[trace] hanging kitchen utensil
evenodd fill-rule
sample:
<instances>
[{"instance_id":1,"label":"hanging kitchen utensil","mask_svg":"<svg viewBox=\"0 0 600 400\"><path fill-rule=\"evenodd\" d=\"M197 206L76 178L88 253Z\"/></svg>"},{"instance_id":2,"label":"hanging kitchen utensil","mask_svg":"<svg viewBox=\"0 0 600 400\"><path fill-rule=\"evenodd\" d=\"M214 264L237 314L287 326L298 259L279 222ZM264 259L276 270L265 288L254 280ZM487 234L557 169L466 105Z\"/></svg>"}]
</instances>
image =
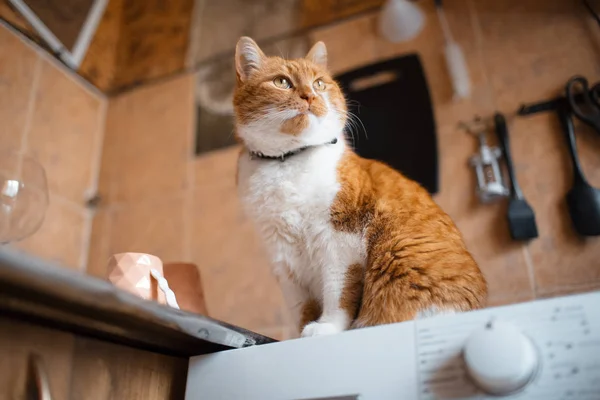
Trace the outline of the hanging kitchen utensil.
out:
<instances>
[{"instance_id":1,"label":"hanging kitchen utensil","mask_svg":"<svg viewBox=\"0 0 600 400\"><path fill-rule=\"evenodd\" d=\"M565 134L567 141L572 162L574 178L573 185L566 197L569 213L575 229L580 234L584 236L596 236L600 235L600 190L593 187L588 183L582 171L577 151L573 124L571 116L571 110L566 107L561 107L557 110L561 124Z\"/></svg>"},{"instance_id":2,"label":"hanging kitchen utensil","mask_svg":"<svg viewBox=\"0 0 600 400\"><path fill-rule=\"evenodd\" d=\"M497 147L491 147L487 145L486 134L490 127L488 122L478 117L468 123L462 123L459 125L470 134L476 136L479 141L479 154L473 155L469 161L470 165L474 168L477 180L477 193L482 203L488 203L500 198L508 196L509 192L504 183L498 159L502 156L501 150Z\"/></svg>"},{"instance_id":3,"label":"hanging kitchen utensil","mask_svg":"<svg viewBox=\"0 0 600 400\"><path fill-rule=\"evenodd\" d=\"M600 134L600 84L596 84L590 89L586 78L582 76L575 76L569 80L566 86L566 98L573 113L583 122L595 129ZM580 86L581 90L576 92L576 86Z\"/></svg>"},{"instance_id":4,"label":"hanging kitchen utensil","mask_svg":"<svg viewBox=\"0 0 600 400\"><path fill-rule=\"evenodd\" d=\"M510 235L515 240L526 240L538 237L538 233L534 211L526 201L519 185L517 179L510 150L508 131L505 118L502 114L496 113L494 117L495 126L495 130L503 151L511 184L510 189L510 196L507 213L507 217L509 225Z\"/></svg>"},{"instance_id":5,"label":"hanging kitchen utensil","mask_svg":"<svg viewBox=\"0 0 600 400\"><path fill-rule=\"evenodd\" d=\"M463 51L461 47L454 39L442 5L442 0L434 0L435 3L439 21L443 34L445 43L444 52L448 72L451 80L455 98L460 99L469 98L471 94L471 81L467 62Z\"/></svg>"},{"instance_id":6,"label":"hanging kitchen utensil","mask_svg":"<svg viewBox=\"0 0 600 400\"><path fill-rule=\"evenodd\" d=\"M568 100L563 96L561 96L550 100L543 101L536 103L526 104L522 104L517 111L517 115L522 116L526 116L534 114L541 112L551 111L555 111L566 104L568 108ZM582 93L579 93L574 96L575 101L578 103L582 103L584 100ZM592 88L592 91L599 86L597 85Z\"/></svg>"}]
</instances>

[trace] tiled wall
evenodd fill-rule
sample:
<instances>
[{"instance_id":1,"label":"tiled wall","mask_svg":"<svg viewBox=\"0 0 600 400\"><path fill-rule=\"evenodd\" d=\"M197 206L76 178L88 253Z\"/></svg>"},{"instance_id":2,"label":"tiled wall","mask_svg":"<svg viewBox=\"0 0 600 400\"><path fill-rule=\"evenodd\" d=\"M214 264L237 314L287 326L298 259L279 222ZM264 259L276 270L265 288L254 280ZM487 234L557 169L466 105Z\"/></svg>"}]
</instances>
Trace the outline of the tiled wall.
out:
<instances>
[{"instance_id":1,"label":"tiled wall","mask_svg":"<svg viewBox=\"0 0 600 400\"><path fill-rule=\"evenodd\" d=\"M85 270L91 227L91 212L85 206L89 196L95 192L99 167L106 101L101 95L67 71L44 52L34 48L4 26L0 26L0 150L10 149L21 150L30 153L45 167L49 185L50 203L44 223L37 233L14 246L77 270Z\"/></svg>"},{"instance_id":2,"label":"tiled wall","mask_svg":"<svg viewBox=\"0 0 600 400\"><path fill-rule=\"evenodd\" d=\"M559 1L514 0L499 2L479 0L457 0L447 3L446 9L455 38L463 46L471 74L473 93L471 101L453 101L442 53L443 40L431 3L420 3L427 12L427 24L424 31L413 42L391 45L375 36L376 15L370 15L313 32L313 40L324 40L328 45L333 70L342 71L380 59L412 51L418 52L424 64L434 103L438 132L440 156L441 190L435 199L454 219L463 233L467 244L488 278L491 304L502 304L600 287L600 239L579 239L570 225L564 199L571 181L571 168L562 134L554 115L549 114L526 118L512 118L520 104L555 97L562 91L568 78L575 74L582 74L596 82L600 76L599 29L578 3ZM527 245L511 242L505 217L506 203L481 206L474 195L474 174L467 164L467 158L476 151L476 141L457 128L457 121L471 119L475 114L489 115L495 110L503 111L509 117L512 146L518 177L527 198L536 211L540 238ZM593 185L600 186L600 135L578 125L580 152L586 174Z\"/></svg>"},{"instance_id":3,"label":"tiled wall","mask_svg":"<svg viewBox=\"0 0 600 400\"><path fill-rule=\"evenodd\" d=\"M443 39L430 1L420 1L428 19L424 31L414 41L395 45L380 39L375 32L376 14L369 14L308 32L311 40L325 40L329 49L331 70L339 72L415 50L421 55L430 86L437 121L440 156L441 190L435 199L454 218L490 283L490 304L502 304L600 288L600 238L581 239L572 231L563 200L571 181L570 164L561 132L553 115L541 115L525 119L511 117L519 104L556 96L570 76L579 73L596 82L600 76L600 30L577 3L560 0L507 0L499 3L482 0L448 0L446 9L454 35L465 51L474 86L471 101L454 101L442 54ZM123 251L151 252L166 261L192 261L201 267L210 315L276 337L288 337L292 331L279 291L271 275L265 255L245 216L240 212L233 180L238 148L229 148L194 158L195 75L183 75L112 98L108 104L99 188L102 202L93 224L88 273L103 277L108 255ZM488 114L498 109L509 115L512 146L519 179L527 198L536 212L540 237L527 246L510 240L505 217L506 203L480 206L474 195L474 176L466 161L476 150L476 141L457 128L457 121ZM40 136L40 155L65 179L55 180L52 185L67 205L52 213L65 220L76 200L78 191L68 186L67 181L84 182L79 173L68 179L71 170L57 164ZM578 142L585 171L592 184L600 188L600 135L578 125ZM10 112L10 122L25 132L21 118L32 125L42 117L21 117L18 111L30 103L30 96L16 89L13 100L5 104L0 96L0 112ZM49 64L34 53L24 52L24 64L34 63L33 70ZM53 84L72 84L82 93L89 93L69 79L56 79ZM86 126L78 105L75 115L78 126ZM12 78L26 86L35 79ZM78 224L53 225L65 230ZM49 125L55 131L61 124L56 120ZM37 71L40 89L44 74ZM75 154L64 159L74 164ZM101 111L103 102L96 98ZM66 100L61 97L50 103Z\"/></svg>"},{"instance_id":4,"label":"tiled wall","mask_svg":"<svg viewBox=\"0 0 600 400\"><path fill-rule=\"evenodd\" d=\"M281 330L287 327L281 295L270 274L267 261L249 223L239 208L235 191L235 165L238 151L235 147L212 153L200 158L194 156L195 109L194 102L195 75L184 75L164 82L127 93L111 100L108 108L102 166L99 189L103 205L95 218L88 271L95 276L105 276L107 258L112 254L127 251L147 252L158 256L164 261L192 261L201 268L206 299L211 316L271 335L281 337Z\"/></svg>"},{"instance_id":5,"label":"tiled wall","mask_svg":"<svg viewBox=\"0 0 600 400\"><path fill-rule=\"evenodd\" d=\"M568 77L579 72L594 81L600 77L599 30L575 3L560 1L515 0L500 2L457 0L447 3L447 13L456 38L462 44L471 72L474 93L470 101L453 101L442 52L443 40L431 2L420 2L428 17L424 31L413 41L396 45L385 42L375 34L376 14L369 14L309 32L311 41L324 40L328 47L331 70L339 72L415 50L421 55L431 89L439 131L441 191L435 199L454 218L490 283L490 304L504 304L600 287L600 239L579 239L570 226L563 201L571 176L564 140L552 114L522 119L510 118L520 103L557 96ZM147 251L166 259L191 261L199 265L203 276L210 315L277 337L288 337L292 331L278 288L270 274L265 255L245 216L240 212L233 180L238 149L234 147L193 158L194 75L187 75L120 96L109 105L101 186L102 196L111 202L98 216L91 255L92 270L102 273L106 256L122 250ZM508 113L517 172L524 191L537 214L540 237L527 246L510 240L505 217L506 203L480 206L474 195L474 176L466 161L476 150L475 140L457 128L457 121L492 113L495 109ZM600 136L581 127L579 138L584 167L592 184L600 187Z\"/></svg>"}]
</instances>

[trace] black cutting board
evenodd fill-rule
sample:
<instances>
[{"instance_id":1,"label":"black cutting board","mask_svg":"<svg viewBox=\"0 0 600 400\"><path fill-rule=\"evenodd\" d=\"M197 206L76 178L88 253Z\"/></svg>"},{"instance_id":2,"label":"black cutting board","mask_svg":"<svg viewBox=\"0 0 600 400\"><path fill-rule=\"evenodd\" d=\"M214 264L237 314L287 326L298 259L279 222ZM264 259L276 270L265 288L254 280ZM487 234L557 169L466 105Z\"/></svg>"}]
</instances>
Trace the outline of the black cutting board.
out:
<instances>
[{"instance_id":1,"label":"black cutting board","mask_svg":"<svg viewBox=\"0 0 600 400\"><path fill-rule=\"evenodd\" d=\"M432 194L438 192L438 161L436 131L434 116L428 86L419 56L415 54L410 54L348 72L336 78L342 87L348 99L349 110L358 116L365 128L358 124L358 135L355 128L353 144L358 154L363 157L382 161L424 186Z\"/></svg>"}]
</instances>

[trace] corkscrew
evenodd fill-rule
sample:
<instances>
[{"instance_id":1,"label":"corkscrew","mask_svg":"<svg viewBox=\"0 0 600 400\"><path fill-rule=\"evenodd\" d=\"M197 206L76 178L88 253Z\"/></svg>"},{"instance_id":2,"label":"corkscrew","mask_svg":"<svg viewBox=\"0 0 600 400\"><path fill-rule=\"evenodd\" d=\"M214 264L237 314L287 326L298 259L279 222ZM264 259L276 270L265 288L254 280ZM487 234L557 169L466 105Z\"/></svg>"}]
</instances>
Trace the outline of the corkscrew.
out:
<instances>
[{"instance_id":1,"label":"corkscrew","mask_svg":"<svg viewBox=\"0 0 600 400\"><path fill-rule=\"evenodd\" d=\"M509 191L504 182L499 160L502 156L502 152L500 148L487 145L486 135L493 125L491 120L483 119L479 117L475 117L471 122L461 122L460 127L470 134L477 137L479 142L479 154L475 154L469 159L469 163L474 169L477 180L477 195L482 203L488 203L500 198L508 196Z\"/></svg>"}]
</instances>

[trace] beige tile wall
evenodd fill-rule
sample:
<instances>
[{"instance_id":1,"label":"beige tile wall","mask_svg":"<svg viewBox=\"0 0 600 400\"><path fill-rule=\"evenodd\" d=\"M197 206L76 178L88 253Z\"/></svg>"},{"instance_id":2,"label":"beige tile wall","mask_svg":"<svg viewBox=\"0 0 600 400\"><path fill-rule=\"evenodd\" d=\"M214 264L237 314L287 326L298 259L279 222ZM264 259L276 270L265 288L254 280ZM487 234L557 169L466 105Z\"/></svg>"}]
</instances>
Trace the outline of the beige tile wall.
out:
<instances>
[{"instance_id":1,"label":"beige tile wall","mask_svg":"<svg viewBox=\"0 0 600 400\"><path fill-rule=\"evenodd\" d=\"M527 246L510 241L505 215L506 204L480 206L473 195L474 177L466 161L475 150L475 141L456 127L458 121L499 110L512 117L520 104L554 97L560 93L569 77L581 73L594 82L600 77L600 56L597 45L599 30L579 4L561 1L514 0L502 2L492 2L481 0L458 0L446 3L446 11L455 37L463 47L471 75L473 95L470 101L454 101L441 52L443 41L432 3L420 3L427 16L427 22L422 33L414 41L393 45L376 36L376 14L369 15L314 31L313 40L324 40L328 45L334 71L342 71L406 52L419 52L425 68L435 108L441 163L441 191L435 199L454 219L463 233L470 249L480 264L489 281L490 304L503 304L561 293L600 287L600 239L579 239L570 225L564 200L571 181L570 165L560 128L551 114L519 119L510 118L513 150L518 176L527 198L536 210L540 237ZM580 152L585 171L591 183L600 187L600 136L578 125Z\"/></svg>"},{"instance_id":2,"label":"beige tile wall","mask_svg":"<svg viewBox=\"0 0 600 400\"><path fill-rule=\"evenodd\" d=\"M111 99L107 114L102 167L99 186L103 205L94 218L88 272L102 278L106 272L106 261L110 255L128 250L155 254L164 261L190 261L199 265L203 278L205 295L210 315L251 329L281 337L287 335L287 322L281 295L271 274L264 253L249 223L239 208L234 179L238 149L234 147L209 154L199 158L194 157L195 112L194 99L195 75L185 75L154 85L148 86Z\"/></svg>"},{"instance_id":3,"label":"beige tile wall","mask_svg":"<svg viewBox=\"0 0 600 400\"><path fill-rule=\"evenodd\" d=\"M44 223L37 233L14 246L77 270L84 270L87 259L91 227L91 212L86 207L87 198L96 191L106 103L104 98L54 60L25 41L4 26L0 24L0 122L0 150L12 149L25 151L38 160L46 169L50 196L50 202Z\"/></svg>"},{"instance_id":4,"label":"beige tile wall","mask_svg":"<svg viewBox=\"0 0 600 400\"><path fill-rule=\"evenodd\" d=\"M463 46L472 77L473 95L469 101L454 101L442 54L443 40L431 2L420 2L428 17L424 31L414 41L394 45L381 40L375 32L376 14L369 14L309 32L312 40L326 40L334 73L416 50L422 58L430 86L439 131L441 190L435 199L454 218L490 283L490 305L503 304L600 288L600 239L579 239L570 226L563 199L570 183L570 169L562 135L552 114L509 120L518 177L537 215L540 237L527 246L509 240L504 204L480 206L474 197L474 177L466 162L476 149L475 141L457 128L457 121L498 110L511 114L521 102L538 100L558 94L569 76L580 72L595 82L600 76L598 27L592 24L577 3L558 0L512 0L498 3L484 0L454 0L445 6L455 37ZM193 153L195 76L190 73L110 99L107 109L99 187L102 205L94 217L87 273L104 277L107 257L122 250L154 253L165 261L191 261L200 266L210 315L279 338L289 337L293 331L262 248L245 216L239 210L234 181L236 147L194 158ZM0 85L11 97L0 96L0 120L10 122L0 125L0 141L18 146L24 144L48 165L54 199L45 227L22 246L76 267L84 249L90 214L81 206L87 189L93 188L94 143L100 136L94 129L99 126L105 103L4 31L0 30ZM582 128L578 137L584 167L592 184L600 187L600 136ZM1 84L7 80L12 83L6 90Z\"/></svg>"},{"instance_id":5,"label":"beige tile wall","mask_svg":"<svg viewBox=\"0 0 600 400\"><path fill-rule=\"evenodd\" d=\"M126 251L143 251L155 254L164 260L183 261L187 258L183 249L185 233L192 222L187 218L186 207L191 178L191 166L194 125L193 88L194 76L187 75L124 94L111 100L107 112L102 168L99 179L99 194L104 205L96 217L99 222L94 224L93 236L102 238L103 256L95 256L97 249L93 247L90 267L102 275L102 266L94 263L103 263L110 254Z\"/></svg>"}]
</instances>

